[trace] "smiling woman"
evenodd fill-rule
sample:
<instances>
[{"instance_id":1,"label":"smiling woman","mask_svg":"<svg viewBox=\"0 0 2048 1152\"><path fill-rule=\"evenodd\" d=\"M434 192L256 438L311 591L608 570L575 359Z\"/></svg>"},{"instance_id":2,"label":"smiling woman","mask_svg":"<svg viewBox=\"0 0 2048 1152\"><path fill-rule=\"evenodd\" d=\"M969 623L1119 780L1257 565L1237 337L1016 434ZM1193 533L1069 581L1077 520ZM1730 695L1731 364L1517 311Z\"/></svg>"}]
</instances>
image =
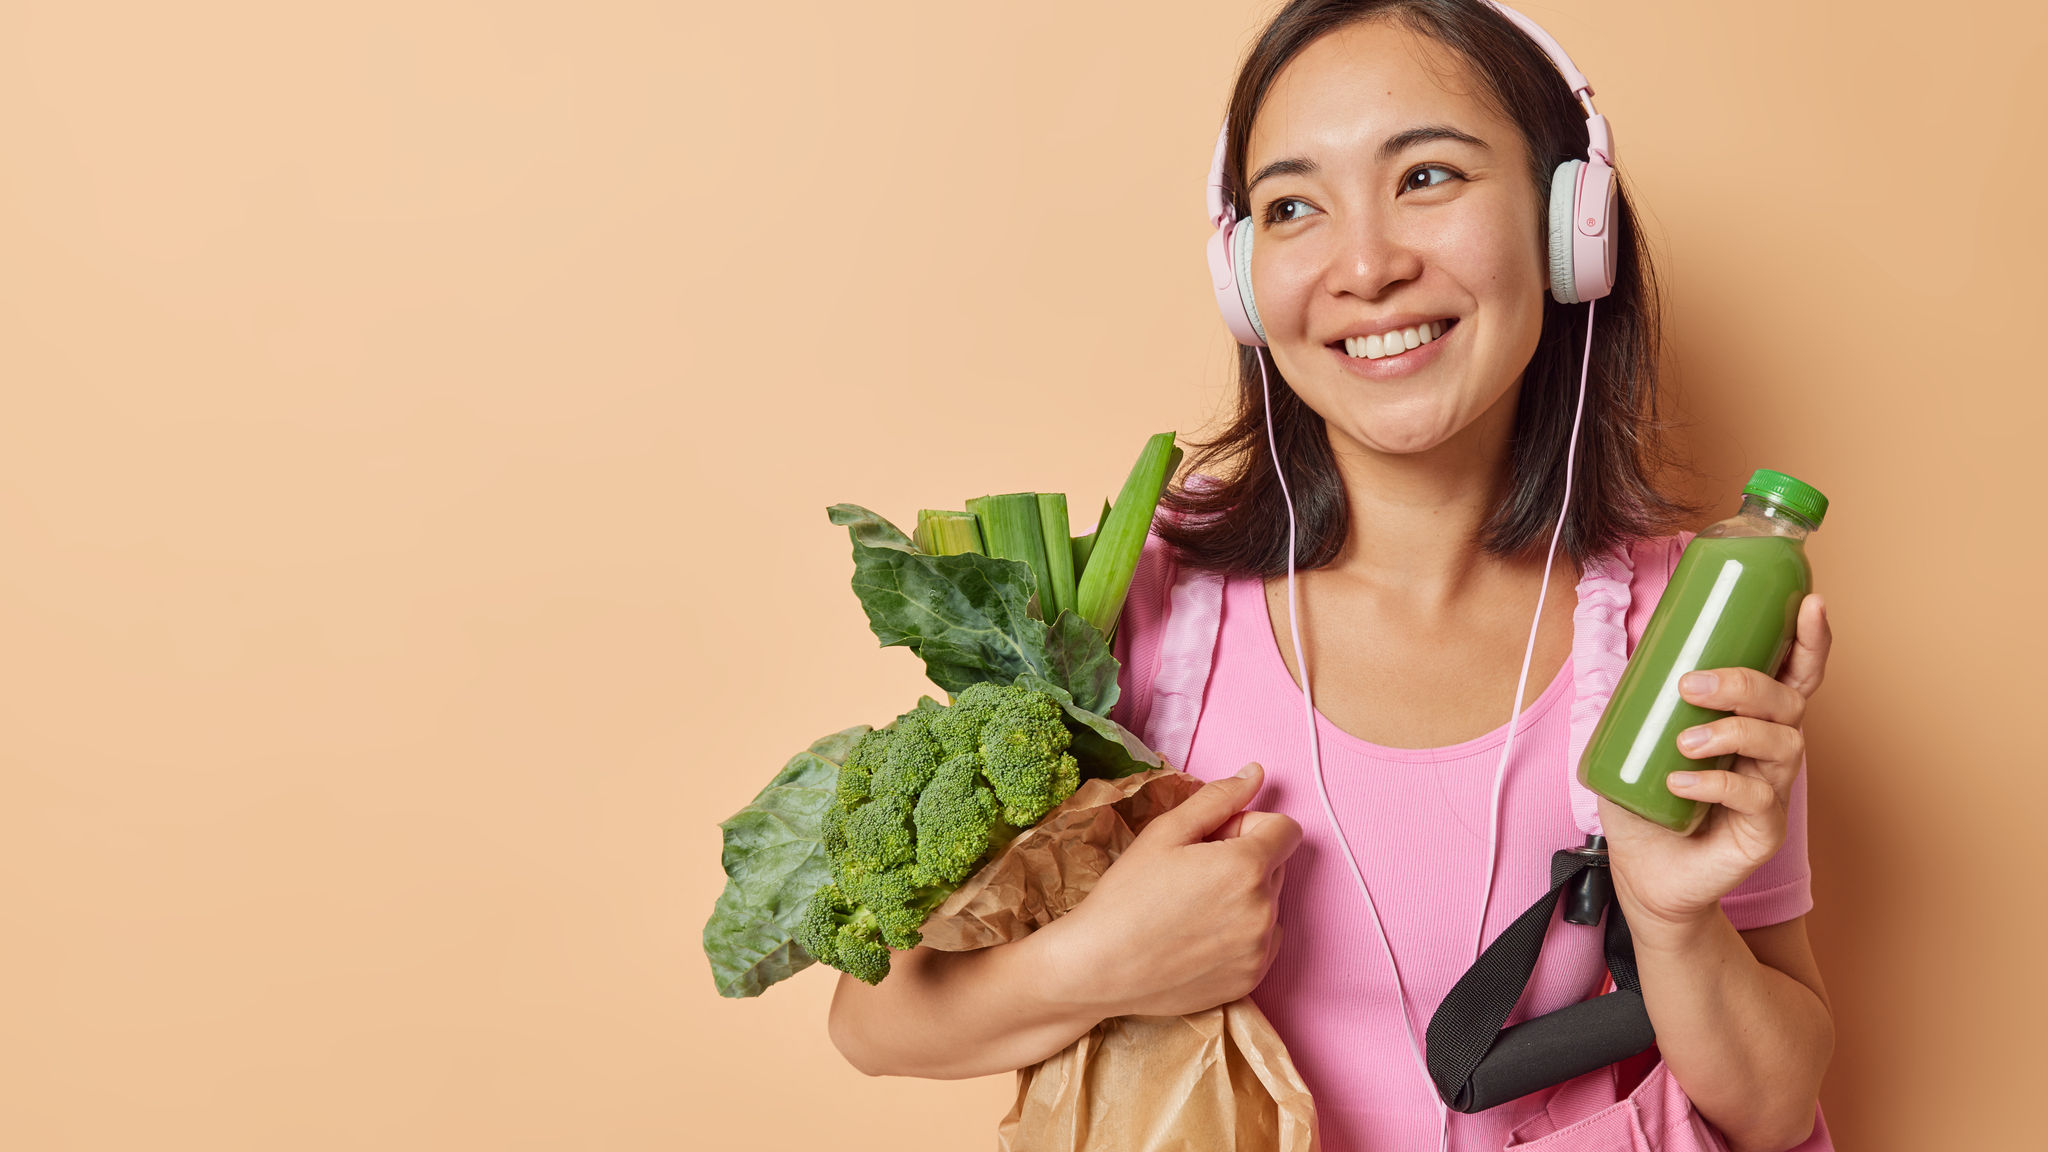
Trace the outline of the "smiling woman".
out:
<instances>
[{"instance_id":1,"label":"smiling woman","mask_svg":"<svg viewBox=\"0 0 2048 1152\"><path fill-rule=\"evenodd\" d=\"M1210 177L1210 266L1222 316L1240 345L1239 411L1168 499L1154 575L1117 653L1134 671L1123 716L1192 775L1210 780L1254 756L1272 768L1271 808L1303 825L1305 853L1281 899L1279 921L1311 941L1280 952L1252 995L1282 1034L1316 1098L1325 1147L1422 1146L1427 1120L1397 1097L1423 1080L1438 1143L1463 1148L1643 1149L1656 1150L1830 1148L1815 1102L1833 1044L1832 1018L1803 926L1808 894L1799 718L1830 646L1820 604L1802 604L1799 655L1753 699L1725 705L1752 727L1740 772L1686 773L1757 797L1747 806L1727 792L1705 839L1677 837L1589 795L1564 805L1614 883L1606 966L1639 1000L1605 999L1597 1010L1642 1021L1619 1044L1563 1022L1605 974L1585 932L1538 933L1557 982L1533 981L1519 999L1524 1021L1553 1014L1571 1056L1523 1060L1516 1089L1473 1097L1466 1044L1492 1042L1499 1017L1471 1033L1450 989L1471 956L1455 909L1476 889L1479 941L1505 939L1495 888L1543 913L1539 873L1497 869L1577 846L1558 814L1573 740L1553 703L1561 685L1575 685L1574 725L1598 715L1609 695L1592 670L1634 641L1620 624L1652 606L1684 538L1658 536L1683 509L1655 486L1657 298L1605 120L1590 108L1591 86L1545 31L1491 0L1295 0L1276 17L1242 67ZM1580 576L1577 609L1545 600L1554 559L1538 547L1550 524ZM1277 742L1283 685L1303 706L1306 757ZM1503 660L1529 585L1537 589L1518 681ZM1525 715L1524 691L1536 652L1556 673ZM1488 733L1496 683L1516 683L1507 726ZM1654 1032L1662 1060L1622 1065ZM1412 1020L1435 1003L1426 1058ZM1432 788L1403 792L1419 761Z\"/></svg>"},{"instance_id":2,"label":"smiling woman","mask_svg":"<svg viewBox=\"0 0 2048 1152\"><path fill-rule=\"evenodd\" d=\"M1543 294L1547 196L1556 165L1588 150L1586 115L1540 47L1480 3L1398 1L1290 4L1265 31L1240 69L1225 128L1223 194L1252 218L1254 274L1264 312L1301 321L1271 335L1272 361L1289 386L1273 391L1273 428L1301 524L1298 565L1312 570L1333 560L1348 533L1349 511L1335 456L1352 451L1412 451L1487 406L1511 442L1509 489L1485 522L1482 540L1495 556L1517 555L1544 536L1559 514L1584 328L1583 310ZM1650 256L1637 228L1625 181L1617 180L1615 286L1600 302L1563 551L1578 560L1626 539L1667 531L1694 510L1656 486L1667 461L1658 434L1658 296ZM1233 574L1275 576L1286 570L1285 506L1266 448L1258 348L1240 347L1234 418L1215 437L1197 442L1187 471L1222 483L1170 489L1162 505L1177 515L1159 531L1192 565ZM1412 276L1425 260L1450 274L1385 316L1343 299L1347 275ZM1423 398L1383 389L1395 380L1419 381L1461 343L1464 367L1440 372L1505 385L1505 395ZM1326 432L1324 397L1362 379L1384 388L1349 396ZM1427 356L1426 320L1454 329L1468 316L1479 321ZM1409 32L1368 52L1359 33L1365 23ZM1388 92L1389 67L1442 82ZM1388 331L1399 331L1404 353L1385 362ZM1409 264L1406 272L1369 263L1378 253Z\"/></svg>"},{"instance_id":3,"label":"smiling woman","mask_svg":"<svg viewBox=\"0 0 2048 1152\"><path fill-rule=\"evenodd\" d=\"M1605 1152L1826 1149L1815 1101L1833 1045L1832 1019L1803 927L1811 896L1798 720L1827 660L1828 634L1820 603L1805 602L1785 679L1693 703L1732 714L1691 757L1735 753L1735 771L1699 770L1684 794L1716 809L1689 838L1571 790L1571 742L1613 691L1599 670L1622 662L1686 541L1667 532L1683 509L1656 487L1657 298L1604 120L1574 95L1590 88L1536 26L1484 0L1295 0L1276 15L1243 64L1212 166L1209 267L1224 321L1241 345L1238 411L1162 503L1117 631L1118 720L1205 788L1131 845L1077 908L1020 941L957 957L913 950L879 988L841 980L831 1035L868 1072L963 1077L1045 1061L1114 1016L1181 1016L1248 996L1279 1033L1314 1100L1321 1147ZM1542 903L1552 854L1584 845L1602 855L1616 898L1598 908L1609 936L1579 925L1543 935L1540 960L1514 1007L1536 1018L1584 1004L1607 976L1602 939L1614 940L1629 995L1601 1003L1655 1029L1656 1055L1628 1065L1620 1045L1479 1099L1439 1072L1437 1013L1483 946Z\"/></svg>"}]
</instances>

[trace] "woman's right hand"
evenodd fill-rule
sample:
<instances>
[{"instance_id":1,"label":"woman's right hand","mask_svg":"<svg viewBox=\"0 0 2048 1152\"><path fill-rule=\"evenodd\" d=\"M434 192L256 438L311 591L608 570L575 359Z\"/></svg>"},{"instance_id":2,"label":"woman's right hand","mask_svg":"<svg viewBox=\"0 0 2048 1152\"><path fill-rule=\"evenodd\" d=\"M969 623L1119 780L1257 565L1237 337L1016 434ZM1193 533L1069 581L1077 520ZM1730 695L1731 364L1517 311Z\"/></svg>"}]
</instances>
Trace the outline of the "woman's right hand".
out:
<instances>
[{"instance_id":1,"label":"woman's right hand","mask_svg":"<svg viewBox=\"0 0 2048 1152\"><path fill-rule=\"evenodd\" d=\"M1264 769L1254 762L1232 777L1209 782L1191 797L1147 825L1074 910L1040 930L1049 977L1061 993L1103 1015L1185 1015L1248 996L1269 969L1280 942L1276 916L1284 863L1301 843L1299 823L1278 813L1243 810L1260 789Z\"/></svg>"}]
</instances>

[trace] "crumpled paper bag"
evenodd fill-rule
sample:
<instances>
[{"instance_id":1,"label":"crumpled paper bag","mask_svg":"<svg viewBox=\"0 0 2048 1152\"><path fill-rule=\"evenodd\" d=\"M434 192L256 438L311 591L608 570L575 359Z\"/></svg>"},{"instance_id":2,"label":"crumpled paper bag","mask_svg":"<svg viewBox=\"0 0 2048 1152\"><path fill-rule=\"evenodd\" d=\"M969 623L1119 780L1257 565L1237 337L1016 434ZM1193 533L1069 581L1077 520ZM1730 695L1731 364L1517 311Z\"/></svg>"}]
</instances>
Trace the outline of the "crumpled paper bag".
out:
<instances>
[{"instance_id":1,"label":"crumpled paper bag","mask_svg":"<svg viewBox=\"0 0 2048 1152\"><path fill-rule=\"evenodd\" d=\"M1040 1064L1020 1071L1017 1099L997 1130L999 1152L1095 1152L1215 1152L1219 1150L1307 1152L1317 1147L1313 1101L1274 1029L1249 998L1186 1016L1126 1016L1105 1020L1067 1049Z\"/></svg>"},{"instance_id":2,"label":"crumpled paper bag","mask_svg":"<svg viewBox=\"0 0 2048 1152\"><path fill-rule=\"evenodd\" d=\"M1277 1033L1249 998L1181 1017L1131 1016L1106 1019L1064 1051L1019 1072L1017 1099L997 1130L1000 1152L1314 1152L1317 1146L1313 1101ZM1017 940L1075 907L1149 820L1188 799L1203 783L1181 771L1164 767L1116 780L1091 780L969 878L923 925L924 944L945 951L969 950Z\"/></svg>"}]
</instances>

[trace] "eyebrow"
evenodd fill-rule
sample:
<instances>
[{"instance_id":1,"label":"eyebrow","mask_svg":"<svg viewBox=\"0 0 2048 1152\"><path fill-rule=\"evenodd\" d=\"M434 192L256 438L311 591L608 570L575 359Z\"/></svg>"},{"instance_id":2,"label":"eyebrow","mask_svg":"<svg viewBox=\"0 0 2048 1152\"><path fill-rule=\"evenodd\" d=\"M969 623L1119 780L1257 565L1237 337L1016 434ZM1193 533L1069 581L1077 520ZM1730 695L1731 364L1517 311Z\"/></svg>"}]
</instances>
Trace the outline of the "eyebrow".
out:
<instances>
[{"instance_id":1,"label":"eyebrow","mask_svg":"<svg viewBox=\"0 0 2048 1152\"><path fill-rule=\"evenodd\" d=\"M1450 126L1437 124L1410 128L1387 138L1377 150L1377 159L1383 162L1393 158L1406 149L1425 142L1444 140L1459 142L1483 148L1489 148L1485 141ZM1304 157L1290 157L1274 161L1261 168L1247 188L1246 195L1262 181L1270 176L1293 175L1313 176L1320 173L1321 167L1315 160Z\"/></svg>"}]
</instances>

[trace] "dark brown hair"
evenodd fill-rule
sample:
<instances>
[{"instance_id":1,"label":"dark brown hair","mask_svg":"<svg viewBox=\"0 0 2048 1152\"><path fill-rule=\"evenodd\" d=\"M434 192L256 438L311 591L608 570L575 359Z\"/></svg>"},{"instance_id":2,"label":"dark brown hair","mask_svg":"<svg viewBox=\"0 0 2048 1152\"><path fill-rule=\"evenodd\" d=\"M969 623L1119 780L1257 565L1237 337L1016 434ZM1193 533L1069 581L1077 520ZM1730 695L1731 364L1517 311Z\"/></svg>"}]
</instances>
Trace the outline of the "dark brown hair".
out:
<instances>
[{"instance_id":1,"label":"dark brown hair","mask_svg":"<svg viewBox=\"0 0 2048 1152\"><path fill-rule=\"evenodd\" d=\"M1244 165L1253 119L1283 68L1312 42L1345 26L1371 20L1397 22L1463 56L1480 85L1480 96L1520 129L1529 154L1529 177L1538 192L1538 235L1547 231L1550 176L1557 163L1587 156L1588 136L1583 108L1543 50L1496 10L1478 0L1293 0L1266 27L1240 69L1230 103L1223 179L1225 195L1246 214ZM1658 299L1650 257L1636 226L1626 186L1617 171L1617 285L1599 303L1569 512L1559 543L1577 561L1627 540L1666 532L1692 508L1659 490L1655 476L1667 463L1656 405L1659 348ZM1287 568L1287 513L1267 445L1258 348L1239 346L1239 386L1234 417L1214 439L1196 442L1186 470L1163 496L1158 532L1188 566L1236 574L1272 576ZM1508 493L1479 531L1484 549L1511 557L1546 539L1559 514L1585 328L1585 305L1557 303L1546 290L1540 340L1523 376L1512 436ZM1311 570L1334 561L1349 530L1349 509L1322 417L1306 405L1271 363L1274 440L1284 465L1301 531L1295 566ZM1216 482L1190 489L1185 478L1200 473Z\"/></svg>"}]
</instances>

